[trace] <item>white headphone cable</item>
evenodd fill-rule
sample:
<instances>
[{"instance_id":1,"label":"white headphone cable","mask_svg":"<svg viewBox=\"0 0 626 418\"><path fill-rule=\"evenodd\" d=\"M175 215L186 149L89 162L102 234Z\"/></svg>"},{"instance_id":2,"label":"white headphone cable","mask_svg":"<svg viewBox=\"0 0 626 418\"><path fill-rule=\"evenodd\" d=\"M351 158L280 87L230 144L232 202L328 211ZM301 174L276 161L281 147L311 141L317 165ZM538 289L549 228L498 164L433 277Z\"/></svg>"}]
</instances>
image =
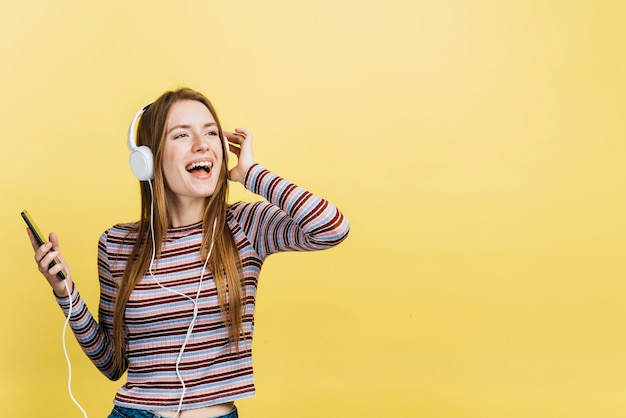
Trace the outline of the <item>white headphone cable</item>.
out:
<instances>
[{"instance_id":1,"label":"white headphone cable","mask_svg":"<svg viewBox=\"0 0 626 418\"><path fill-rule=\"evenodd\" d=\"M62 339L63 349L66 360L68 367L68 392L70 397L73 402L80 410L85 418L87 418L87 414L83 408L78 402L73 395L71 387L72 371L71 364L66 345L66 338L65 338L67 326L68 326L72 313L72 303L73 305L72 296L67 281L63 280L69 297L69 309L68 314L63 327L62 335Z\"/></svg>"},{"instance_id":2,"label":"white headphone cable","mask_svg":"<svg viewBox=\"0 0 626 418\"><path fill-rule=\"evenodd\" d=\"M156 249L154 235L154 202L153 187L150 179L148 182L151 192L150 225L150 229L152 240L152 255L149 267L149 274L154 281L162 288L166 290L189 299L193 303L194 307L193 315L184 340L178 355L175 366L176 374L181 384L182 388L181 396L179 402L178 408L174 417L175 418L179 416L182 406L186 390L186 386L183 378L180 372L179 366L187 344L192 333L193 329L198 313L198 302L201 290L202 283L206 268L214 246L214 235L216 227L217 217L214 221L212 229L211 241L210 248L202 268L195 300L183 293L162 285L154 275L152 271L152 267L154 263L156 255Z\"/></svg>"},{"instance_id":3,"label":"white headphone cable","mask_svg":"<svg viewBox=\"0 0 626 418\"><path fill-rule=\"evenodd\" d=\"M179 380L181 382L182 390L177 411L173 418L178 417L181 410L186 390L186 386L179 369L180 363L185 349L193 330L194 325L198 314L198 302L200 294L203 277L213 248L213 240L212 240L209 252L202 269L195 301L192 301L194 305L194 310L192 318L183 343L176 361L176 373ZM215 221L214 223L214 229L215 227Z\"/></svg>"}]
</instances>

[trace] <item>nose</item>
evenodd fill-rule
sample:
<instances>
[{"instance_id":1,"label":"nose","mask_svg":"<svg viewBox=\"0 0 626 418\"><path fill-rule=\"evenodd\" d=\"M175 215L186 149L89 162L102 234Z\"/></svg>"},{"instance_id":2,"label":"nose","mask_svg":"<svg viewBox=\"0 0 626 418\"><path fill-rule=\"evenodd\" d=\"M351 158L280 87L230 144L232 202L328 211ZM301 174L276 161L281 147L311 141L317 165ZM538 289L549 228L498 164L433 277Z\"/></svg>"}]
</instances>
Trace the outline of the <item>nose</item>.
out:
<instances>
[{"instance_id":1,"label":"nose","mask_svg":"<svg viewBox=\"0 0 626 418\"><path fill-rule=\"evenodd\" d=\"M209 145L207 140L200 135L194 135L194 140L193 147L194 151L198 152L201 151L206 151L209 149Z\"/></svg>"}]
</instances>

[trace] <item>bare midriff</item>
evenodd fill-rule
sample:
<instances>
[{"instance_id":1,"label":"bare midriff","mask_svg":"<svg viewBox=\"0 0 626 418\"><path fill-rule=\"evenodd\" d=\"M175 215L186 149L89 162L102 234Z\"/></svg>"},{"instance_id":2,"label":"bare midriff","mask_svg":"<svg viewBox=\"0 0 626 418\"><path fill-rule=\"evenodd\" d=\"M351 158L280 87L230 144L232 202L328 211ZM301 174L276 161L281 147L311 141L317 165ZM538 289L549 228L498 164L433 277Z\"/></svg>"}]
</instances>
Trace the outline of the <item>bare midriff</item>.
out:
<instances>
[{"instance_id":1,"label":"bare midriff","mask_svg":"<svg viewBox=\"0 0 626 418\"><path fill-rule=\"evenodd\" d=\"M207 418L218 417L226 414L232 411L234 407L234 402L225 403L206 407L185 410L181 410L177 418ZM172 418L176 416L176 411L165 411L155 410L153 412L164 417Z\"/></svg>"}]
</instances>

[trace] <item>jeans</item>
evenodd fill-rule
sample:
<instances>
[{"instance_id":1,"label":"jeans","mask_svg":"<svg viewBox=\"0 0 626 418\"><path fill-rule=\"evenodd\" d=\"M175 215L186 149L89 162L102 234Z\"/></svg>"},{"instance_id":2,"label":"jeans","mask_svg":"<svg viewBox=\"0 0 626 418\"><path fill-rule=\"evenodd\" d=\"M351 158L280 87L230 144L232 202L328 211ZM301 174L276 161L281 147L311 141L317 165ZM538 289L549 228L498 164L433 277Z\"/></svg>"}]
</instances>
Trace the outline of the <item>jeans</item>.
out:
<instances>
[{"instance_id":1,"label":"jeans","mask_svg":"<svg viewBox=\"0 0 626 418\"><path fill-rule=\"evenodd\" d=\"M108 418L161 418L162 416L146 410L132 409L119 406L115 406L112 411ZM232 411L224 415L218 416L213 418L238 418L237 408L235 407Z\"/></svg>"}]
</instances>

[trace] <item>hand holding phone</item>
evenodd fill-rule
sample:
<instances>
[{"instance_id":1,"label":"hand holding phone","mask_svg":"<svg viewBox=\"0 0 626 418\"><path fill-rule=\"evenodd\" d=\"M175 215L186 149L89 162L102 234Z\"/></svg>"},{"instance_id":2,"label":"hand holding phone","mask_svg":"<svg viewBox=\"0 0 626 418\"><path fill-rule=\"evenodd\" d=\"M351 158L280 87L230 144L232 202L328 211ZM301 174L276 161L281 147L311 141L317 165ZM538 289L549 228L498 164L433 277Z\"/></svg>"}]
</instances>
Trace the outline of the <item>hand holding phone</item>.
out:
<instances>
[{"instance_id":1,"label":"hand holding phone","mask_svg":"<svg viewBox=\"0 0 626 418\"><path fill-rule=\"evenodd\" d=\"M44 244L45 240L43 239L43 235L28 212L25 210L21 212L21 215L30 230L33 234L36 240L40 246ZM58 278L64 280L66 279L66 274L62 271L56 274ZM53 259L49 266L49 268L51 268L58 263Z\"/></svg>"}]
</instances>

